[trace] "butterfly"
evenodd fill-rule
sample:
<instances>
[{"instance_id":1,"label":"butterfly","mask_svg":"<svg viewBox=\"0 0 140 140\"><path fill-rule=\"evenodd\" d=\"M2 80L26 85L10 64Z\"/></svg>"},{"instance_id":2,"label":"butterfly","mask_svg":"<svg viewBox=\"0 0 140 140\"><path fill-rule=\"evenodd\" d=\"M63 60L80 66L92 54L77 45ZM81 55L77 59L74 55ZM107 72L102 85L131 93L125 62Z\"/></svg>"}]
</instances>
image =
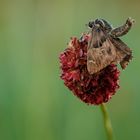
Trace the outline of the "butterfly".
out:
<instances>
[{"instance_id":1,"label":"butterfly","mask_svg":"<svg viewBox=\"0 0 140 140\"><path fill-rule=\"evenodd\" d=\"M134 20L133 19L129 17L123 25L119 27L115 28L113 28L111 24L105 20L103 19L97 19L88 23L88 27L90 28L90 37L88 42L87 53L87 69L90 74L94 74L100 71L106 67L111 64L116 64L120 63L122 69L125 69L129 62L132 58L132 52L130 48L118 37L120 37L128 33L128 32L131 28L134 22Z\"/></svg>"}]
</instances>

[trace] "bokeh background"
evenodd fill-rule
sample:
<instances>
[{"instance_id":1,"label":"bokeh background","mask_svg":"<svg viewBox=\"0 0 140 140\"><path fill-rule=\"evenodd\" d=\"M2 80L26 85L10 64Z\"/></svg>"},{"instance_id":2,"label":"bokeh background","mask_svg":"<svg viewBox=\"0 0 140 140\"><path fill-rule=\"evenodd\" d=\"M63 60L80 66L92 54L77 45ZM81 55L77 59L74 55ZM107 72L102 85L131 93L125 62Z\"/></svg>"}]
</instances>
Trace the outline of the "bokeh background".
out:
<instances>
[{"instance_id":1,"label":"bokeh background","mask_svg":"<svg viewBox=\"0 0 140 140\"><path fill-rule=\"evenodd\" d=\"M134 58L126 70L121 72L120 83L121 87L111 101L107 103L115 134L116 140L140 140L140 65L140 19L139 15L140 11L140 4L139 0L81 0L13 0L0 0L0 139L3 140L106 140L106 135L103 126L102 114L101 114L99 106L88 106L72 95L70 91L63 85L63 81L59 77L60 73L58 56L66 47L71 36L75 36L80 37L81 33L87 31L85 24L90 20L101 17L111 22L115 27L124 23L127 17L132 16L137 22L128 35L121 37L133 51Z\"/></svg>"}]
</instances>

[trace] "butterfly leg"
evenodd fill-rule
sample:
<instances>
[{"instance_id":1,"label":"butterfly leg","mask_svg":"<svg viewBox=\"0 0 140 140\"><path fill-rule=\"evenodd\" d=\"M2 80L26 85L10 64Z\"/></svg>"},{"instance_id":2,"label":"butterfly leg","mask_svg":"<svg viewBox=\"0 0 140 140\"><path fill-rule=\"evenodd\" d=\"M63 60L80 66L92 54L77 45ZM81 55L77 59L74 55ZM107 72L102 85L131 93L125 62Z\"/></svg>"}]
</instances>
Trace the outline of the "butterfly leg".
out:
<instances>
[{"instance_id":1,"label":"butterfly leg","mask_svg":"<svg viewBox=\"0 0 140 140\"><path fill-rule=\"evenodd\" d=\"M112 30L111 32L111 36L115 37L114 38L122 36L128 33L128 32L131 28L134 22L134 19L133 19L129 17L126 21L127 22L123 25L119 27Z\"/></svg>"}]
</instances>

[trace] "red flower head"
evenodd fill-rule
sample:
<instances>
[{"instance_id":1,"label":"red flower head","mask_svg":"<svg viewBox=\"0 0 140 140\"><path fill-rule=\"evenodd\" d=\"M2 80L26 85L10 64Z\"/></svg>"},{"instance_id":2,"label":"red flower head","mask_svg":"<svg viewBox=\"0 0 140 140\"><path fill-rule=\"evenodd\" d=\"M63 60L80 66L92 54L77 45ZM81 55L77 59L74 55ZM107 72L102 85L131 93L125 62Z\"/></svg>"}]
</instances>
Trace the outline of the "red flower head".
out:
<instances>
[{"instance_id":1,"label":"red flower head","mask_svg":"<svg viewBox=\"0 0 140 140\"><path fill-rule=\"evenodd\" d=\"M88 73L87 68L87 46L89 38L89 35L84 35L83 34L82 39L78 40L77 38L71 38L71 39L68 45L68 48L64 49L66 50L60 54L60 60L62 72L61 77L62 80L64 80L64 84L79 98L84 102L88 104L92 104L97 105L107 102L115 93L116 91L119 87L118 83L119 75L119 70L118 70L116 65L110 65L103 69L99 72L95 74L92 75Z\"/></svg>"}]
</instances>

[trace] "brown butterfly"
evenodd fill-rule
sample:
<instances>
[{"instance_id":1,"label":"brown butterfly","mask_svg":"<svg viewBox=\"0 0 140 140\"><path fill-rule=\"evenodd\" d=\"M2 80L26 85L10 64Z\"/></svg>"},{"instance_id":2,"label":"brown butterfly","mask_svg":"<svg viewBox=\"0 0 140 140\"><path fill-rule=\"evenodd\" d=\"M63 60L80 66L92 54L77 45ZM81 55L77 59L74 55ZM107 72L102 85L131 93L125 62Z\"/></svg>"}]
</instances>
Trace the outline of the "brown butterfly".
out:
<instances>
[{"instance_id":1,"label":"brown butterfly","mask_svg":"<svg viewBox=\"0 0 140 140\"><path fill-rule=\"evenodd\" d=\"M132 58L132 52L129 47L118 38L126 34L131 28L134 22L134 20L130 18L128 18L125 24L117 28L113 29L112 27L106 20L102 19L97 19L94 21L89 22L88 25L91 30L91 35L88 43L87 56L87 68L89 73L92 74L99 72L101 70L107 66L111 64L116 64L120 63L122 69L125 69L129 62Z\"/></svg>"}]
</instances>

